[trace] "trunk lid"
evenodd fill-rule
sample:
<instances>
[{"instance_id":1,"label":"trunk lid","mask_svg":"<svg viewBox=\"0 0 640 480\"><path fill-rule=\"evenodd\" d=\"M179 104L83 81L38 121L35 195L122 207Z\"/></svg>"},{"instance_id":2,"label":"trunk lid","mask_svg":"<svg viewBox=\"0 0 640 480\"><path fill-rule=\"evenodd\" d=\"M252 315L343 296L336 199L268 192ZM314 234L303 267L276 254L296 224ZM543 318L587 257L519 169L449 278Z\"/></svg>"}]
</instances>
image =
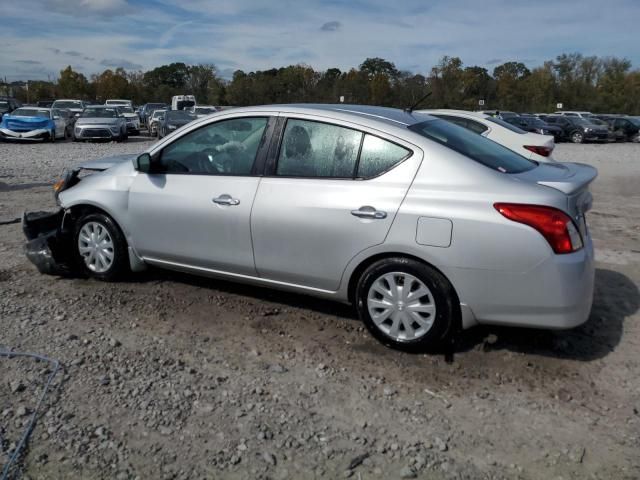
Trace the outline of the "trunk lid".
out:
<instances>
[{"instance_id":1,"label":"trunk lid","mask_svg":"<svg viewBox=\"0 0 640 480\"><path fill-rule=\"evenodd\" d=\"M566 210L575 220L582 234L586 235L586 226L584 216L587 211L591 209L593 198L589 190L589 186L595 179L598 173L597 169L589 165L577 163L540 163L538 167L513 176L523 182L532 183L551 188L563 193L567 199Z\"/></svg>"}]
</instances>

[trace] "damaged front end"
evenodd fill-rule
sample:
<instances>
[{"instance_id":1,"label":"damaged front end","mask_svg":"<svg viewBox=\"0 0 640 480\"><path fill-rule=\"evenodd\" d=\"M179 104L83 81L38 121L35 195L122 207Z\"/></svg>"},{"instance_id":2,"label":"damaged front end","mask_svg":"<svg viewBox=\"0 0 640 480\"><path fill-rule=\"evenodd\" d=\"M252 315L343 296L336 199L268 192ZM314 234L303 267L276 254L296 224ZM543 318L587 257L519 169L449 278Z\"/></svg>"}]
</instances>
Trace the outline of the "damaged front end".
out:
<instances>
[{"instance_id":1,"label":"damaged front end","mask_svg":"<svg viewBox=\"0 0 640 480\"><path fill-rule=\"evenodd\" d=\"M55 275L67 275L72 273L73 259L71 246L72 232L65 225L66 212L62 208L55 212L24 212L22 220L23 231L28 240L25 249L26 256L38 269L41 273Z\"/></svg>"}]
</instances>

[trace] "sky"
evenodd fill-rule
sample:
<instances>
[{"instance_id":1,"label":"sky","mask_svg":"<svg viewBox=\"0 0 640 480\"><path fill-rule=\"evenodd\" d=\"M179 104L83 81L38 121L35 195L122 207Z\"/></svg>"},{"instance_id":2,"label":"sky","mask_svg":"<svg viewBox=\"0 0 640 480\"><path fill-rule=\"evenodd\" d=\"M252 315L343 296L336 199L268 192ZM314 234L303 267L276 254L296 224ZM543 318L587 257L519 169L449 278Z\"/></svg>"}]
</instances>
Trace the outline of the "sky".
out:
<instances>
[{"instance_id":1,"label":"sky","mask_svg":"<svg viewBox=\"0 0 640 480\"><path fill-rule=\"evenodd\" d=\"M366 57L381 57L394 63L399 69L424 74L444 55L460 57L465 65L478 65L490 69L507 61L520 61L532 68L563 53L626 57L632 61L634 68L640 68L640 0L417 0L0 0L0 76L8 80L55 79L67 64L88 76L110 68L122 67L128 70L148 70L160 65L174 62L215 64L222 77L229 78L236 69L251 71L302 63L319 70L335 67L345 70L359 65Z\"/></svg>"}]
</instances>

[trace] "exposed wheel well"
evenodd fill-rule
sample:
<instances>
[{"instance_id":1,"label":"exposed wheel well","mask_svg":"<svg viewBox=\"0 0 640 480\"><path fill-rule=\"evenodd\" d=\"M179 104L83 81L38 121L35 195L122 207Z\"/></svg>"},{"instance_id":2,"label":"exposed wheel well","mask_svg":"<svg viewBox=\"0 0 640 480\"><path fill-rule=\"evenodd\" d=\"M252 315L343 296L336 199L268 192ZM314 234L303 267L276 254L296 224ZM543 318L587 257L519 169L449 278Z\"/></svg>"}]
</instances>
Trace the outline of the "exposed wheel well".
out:
<instances>
[{"instance_id":1,"label":"exposed wheel well","mask_svg":"<svg viewBox=\"0 0 640 480\"><path fill-rule=\"evenodd\" d=\"M410 254L395 252L387 252L375 255L366 259L359 264L353 272L349 280L348 289L348 298L351 303L355 305L355 293L358 281L364 272L369 266L378 261L386 258L399 257L404 257L424 264L436 270L448 280L452 287L455 297L455 305L457 312L457 322L461 322L460 302L455 287L447 277L440 269L418 257Z\"/></svg>"}]
</instances>

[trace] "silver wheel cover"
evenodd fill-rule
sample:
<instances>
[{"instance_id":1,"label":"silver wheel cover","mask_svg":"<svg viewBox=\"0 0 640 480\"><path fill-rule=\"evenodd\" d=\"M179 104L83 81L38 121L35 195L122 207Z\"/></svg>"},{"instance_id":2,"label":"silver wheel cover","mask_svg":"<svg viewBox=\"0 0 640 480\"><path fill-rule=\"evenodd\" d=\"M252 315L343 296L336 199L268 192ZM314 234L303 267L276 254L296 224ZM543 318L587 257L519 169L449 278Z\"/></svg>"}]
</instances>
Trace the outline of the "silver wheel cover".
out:
<instances>
[{"instance_id":1,"label":"silver wheel cover","mask_svg":"<svg viewBox=\"0 0 640 480\"><path fill-rule=\"evenodd\" d=\"M96 273L103 273L109 270L113 263L115 254L113 241L106 227L100 223L96 222L87 222L81 229L78 236L78 250L87 268Z\"/></svg>"},{"instance_id":2,"label":"silver wheel cover","mask_svg":"<svg viewBox=\"0 0 640 480\"><path fill-rule=\"evenodd\" d=\"M377 328L388 337L399 342L416 340L424 336L432 328L436 314L436 305L430 289L420 280L415 276L402 272L390 272L379 277L372 283L367 296L367 307L370 316Z\"/></svg>"}]
</instances>

